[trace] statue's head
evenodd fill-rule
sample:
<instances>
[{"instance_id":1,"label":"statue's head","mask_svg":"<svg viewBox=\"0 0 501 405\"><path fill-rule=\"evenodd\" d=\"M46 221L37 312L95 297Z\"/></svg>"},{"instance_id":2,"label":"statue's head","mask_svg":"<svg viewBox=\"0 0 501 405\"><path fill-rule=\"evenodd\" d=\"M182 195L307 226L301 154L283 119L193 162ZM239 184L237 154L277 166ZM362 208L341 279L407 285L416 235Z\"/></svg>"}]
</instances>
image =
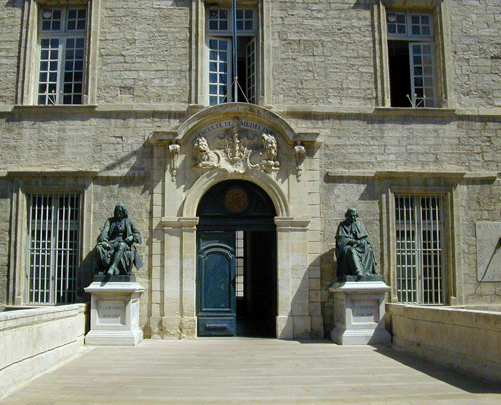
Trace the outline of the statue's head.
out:
<instances>
[{"instance_id":1,"label":"statue's head","mask_svg":"<svg viewBox=\"0 0 501 405\"><path fill-rule=\"evenodd\" d=\"M119 203L115 206L114 213L115 218L123 219L128 217L128 211L124 203Z\"/></svg>"},{"instance_id":2,"label":"statue's head","mask_svg":"<svg viewBox=\"0 0 501 405\"><path fill-rule=\"evenodd\" d=\"M357 220L358 214L357 210L353 208L349 208L345 214L346 219L351 223L355 222Z\"/></svg>"}]
</instances>

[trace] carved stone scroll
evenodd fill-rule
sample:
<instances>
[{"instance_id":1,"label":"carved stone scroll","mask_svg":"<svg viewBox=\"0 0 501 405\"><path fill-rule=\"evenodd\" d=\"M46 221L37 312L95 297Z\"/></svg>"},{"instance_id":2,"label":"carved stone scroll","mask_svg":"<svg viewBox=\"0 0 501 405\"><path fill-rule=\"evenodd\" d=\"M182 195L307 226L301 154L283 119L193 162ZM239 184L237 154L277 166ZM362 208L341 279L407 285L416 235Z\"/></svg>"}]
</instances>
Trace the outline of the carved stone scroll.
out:
<instances>
[{"instance_id":1,"label":"carved stone scroll","mask_svg":"<svg viewBox=\"0 0 501 405\"><path fill-rule=\"evenodd\" d=\"M171 171L172 181L175 181L177 173L178 167L178 160L180 152L180 147L177 143L173 143L169 145L169 150L171 157L171 165L170 169Z\"/></svg>"},{"instance_id":2,"label":"carved stone scroll","mask_svg":"<svg viewBox=\"0 0 501 405\"><path fill-rule=\"evenodd\" d=\"M306 154L306 150L299 140L294 148L294 153L296 168L296 172L297 180L300 181L302 172L302 167Z\"/></svg>"}]
</instances>

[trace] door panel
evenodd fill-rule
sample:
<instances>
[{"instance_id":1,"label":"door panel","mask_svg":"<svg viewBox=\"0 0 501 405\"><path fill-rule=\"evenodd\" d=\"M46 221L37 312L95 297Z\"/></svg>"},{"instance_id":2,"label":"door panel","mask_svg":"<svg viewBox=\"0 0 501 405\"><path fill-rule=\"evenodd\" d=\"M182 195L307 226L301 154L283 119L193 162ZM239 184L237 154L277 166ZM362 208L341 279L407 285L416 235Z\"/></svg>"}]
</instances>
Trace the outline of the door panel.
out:
<instances>
[{"instance_id":1,"label":"door panel","mask_svg":"<svg viewBox=\"0 0 501 405\"><path fill-rule=\"evenodd\" d=\"M197 312L198 322L198 336L234 336L236 331L236 308L235 285L236 270L235 261L235 239L234 232L199 232L198 237L198 275L198 308Z\"/></svg>"}]
</instances>

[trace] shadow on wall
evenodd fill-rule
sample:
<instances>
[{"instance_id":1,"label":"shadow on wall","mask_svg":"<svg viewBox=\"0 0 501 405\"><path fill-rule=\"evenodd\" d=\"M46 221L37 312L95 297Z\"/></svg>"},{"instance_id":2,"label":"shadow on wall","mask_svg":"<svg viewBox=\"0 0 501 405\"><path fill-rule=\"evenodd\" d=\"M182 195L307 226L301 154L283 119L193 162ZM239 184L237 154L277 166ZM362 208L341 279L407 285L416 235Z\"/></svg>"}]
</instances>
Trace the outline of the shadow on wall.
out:
<instances>
[{"instance_id":1,"label":"shadow on wall","mask_svg":"<svg viewBox=\"0 0 501 405\"><path fill-rule=\"evenodd\" d=\"M97 253L96 248L93 248L82 261L80 266L79 277L79 286L78 293L82 298L82 302L90 302L90 294L84 292L84 288L88 287L93 281L93 277L97 269Z\"/></svg>"},{"instance_id":2,"label":"shadow on wall","mask_svg":"<svg viewBox=\"0 0 501 405\"><path fill-rule=\"evenodd\" d=\"M321 301L321 314L324 324L324 338L330 339L330 332L334 327L334 309L332 293L328 289L333 283L337 281L337 264L335 260L335 248L333 248L320 255L321 279L321 295L327 298Z\"/></svg>"}]
</instances>

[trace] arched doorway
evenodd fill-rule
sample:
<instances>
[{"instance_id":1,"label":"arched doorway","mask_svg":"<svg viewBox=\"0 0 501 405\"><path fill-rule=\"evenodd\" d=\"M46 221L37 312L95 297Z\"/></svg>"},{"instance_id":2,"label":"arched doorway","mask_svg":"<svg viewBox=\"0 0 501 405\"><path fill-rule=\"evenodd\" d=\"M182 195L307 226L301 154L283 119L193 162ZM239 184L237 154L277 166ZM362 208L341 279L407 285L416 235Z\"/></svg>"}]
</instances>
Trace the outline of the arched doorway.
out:
<instances>
[{"instance_id":1,"label":"arched doorway","mask_svg":"<svg viewBox=\"0 0 501 405\"><path fill-rule=\"evenodd\" d=\"M199 221L197 229L197 302L198 336L245 336L276 337L277 293L277 268L276 227L274 223L275 209L270 197L260 188L253 183L241 180L229 180L217 184L207 191L198 205L197 214Z\"/></svg>"}]
</instances>

